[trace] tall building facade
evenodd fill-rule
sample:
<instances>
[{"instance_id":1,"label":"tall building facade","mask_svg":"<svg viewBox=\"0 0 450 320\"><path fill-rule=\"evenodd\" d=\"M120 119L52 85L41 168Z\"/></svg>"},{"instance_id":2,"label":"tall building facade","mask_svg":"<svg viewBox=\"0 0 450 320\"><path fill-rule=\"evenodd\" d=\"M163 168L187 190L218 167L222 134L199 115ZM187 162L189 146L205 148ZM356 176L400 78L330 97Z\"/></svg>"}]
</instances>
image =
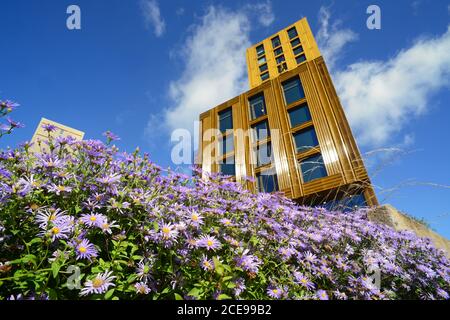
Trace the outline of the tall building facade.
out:
<instances>
[{"instance_id":1,"label":"tall building facade","mask_svg":"<svg viewBox=\"0 0 450 320\"><path fill-rule=\"evenodd\" d=\"M246 55L250 90L200 114L200 131L199 158L203 172L221 172L246 185L248 189L257 192L269 192L280 191L301 204L310 205L341 206L345 208L364 205L378 205L377 200L362 159L322 56L307 21L305 17L288 27L247 49Z\"/></svg>"},{"instance_id":2,"label":"tall building facade","mask_svg":"<svg viewBox=\"0 0 450 320\"><path fill-rule=\"evenodd\" d=\"M84 136L84 132L67 126L45 118L41 118L41 119L34 133L31 141L32 145L31 150L34 152L40 152L42 148L46 148L45 142L48 141L48 133L43 127L43 125L48 124L55 126L57 129L50 133L52 137L62 136L65 137L70 136L77 140L81 141Z\"/></svg>"}]
</instances>

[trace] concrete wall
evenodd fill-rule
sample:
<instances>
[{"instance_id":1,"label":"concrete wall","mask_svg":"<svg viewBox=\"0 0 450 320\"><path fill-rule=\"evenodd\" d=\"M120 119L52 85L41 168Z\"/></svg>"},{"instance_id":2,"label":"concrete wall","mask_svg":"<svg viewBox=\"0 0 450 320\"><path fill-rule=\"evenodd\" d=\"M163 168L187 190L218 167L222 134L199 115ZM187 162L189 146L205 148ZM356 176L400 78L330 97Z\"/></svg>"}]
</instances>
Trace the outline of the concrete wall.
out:
<instances>
[{"instance_id":1,"label":"concrete wall","mask_svg":"<svg viewBox=\"0 0 450 320\"><path fill-rule=\"evenodd\" d=\"M399 231L402 230L407 230L412 231L418 236L424 238L430 238L436 247L442 249L446 252L448 257L450 258L450 241L447 239L441 236L424 225L405 215L401 213L396 209L390 205L384 205L371 210L368 215L369 220L376 222L385 224Z\"/></svg>"}]
</instances>

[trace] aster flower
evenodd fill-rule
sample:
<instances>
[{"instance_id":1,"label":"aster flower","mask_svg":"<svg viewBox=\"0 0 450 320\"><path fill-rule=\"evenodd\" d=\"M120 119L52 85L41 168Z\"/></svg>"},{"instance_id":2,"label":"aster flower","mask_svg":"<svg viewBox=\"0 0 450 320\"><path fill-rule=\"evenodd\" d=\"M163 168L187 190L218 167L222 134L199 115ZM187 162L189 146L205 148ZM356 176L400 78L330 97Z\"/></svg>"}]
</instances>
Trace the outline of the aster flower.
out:
<instances>
[{"instance_id":1,"label":"aster flower","mask_svg":"<svg viewBox=\"0 0 450 320\"><path fill-rule=\"evenodd\" d=\"M122 175L121 175L117 173L112 173L112 174L105 176L96 179L96 181L102 184L109 185L113 184L121 180Z\"/></svg>"},{"instance_id":2,"label":"aster flower","mask_svg":"<svg viewBox=\"0 0 450 320\"><path fill-rule=\"evenodd\" d=\"M269 297L276 299L280 299L283 295L284 294L283 290L279 287L271 285L267 288L267 293Z\"/></svg>"},{"instance_id":3,"label":"aster flower","mask_svg":"<svg viewBox=\"0 0 450 320\"><path fill-rule=\"evenodd\" d=\"M188 218L190 220L188 220L190 224L197 227L198 226L203 224L203 216L201 216L198 212L192 211L191 211Z\"/></svg>"},{"instance_id":4,"label":"aster flower","mask_svg":"<svg viewBox=\"0 0 450 320\"><path fill-rule=\"evenodd\" d=\"M220 248L221 246L220 242L213 236L203 235L197 242L199 247L205 247L208 251L211 250L215 251L216 250Z\"/></svg>"},{"instance_id":5,"label":"aster flower","mask_svg":"<svg viewBox=\"0 0 450 320\"><path fill-rule=\"evenodd\" d=\"M329 298L327 292L324 290L318 290L316 293L316 297L320 300L329 300Z\"/></svg>"},{"instance_id":6,"label":"aster flower","mask_svg":"<svg viewBox=\"0 0 450 320\"><path fill-rule=\"evenodd\" d=\"M220 221L223 225L227 227L234 226L234 225L231 220L226 218L222 218L221 220L220 218Z\"/></svg>"},{"instance_id":7,"label":"aster flower","mask_svg":"<svg viewBox=\"0 0 450 320\"><path fill-rule=\"evenodd\" d=\"M39 234L42 236L46 236L50 237L52 241L54 241L60 239L68 239L69 235L72 233L72 229L70 225L69 226L65 220L60 220L53 223L52 222L52 226L47 231L43 231Z\"/></svg>"},{"instance_id":8,"label":"aster flower","mask_svg":"<svg viewBox=\"0 0 450 320\"><path fill-rule=\"evenodd\" d=\"M102 228L102 226L107 219L104 215L100 214L90 213L92 214L83 214L80 219L83 223L85 225L89 227L93 227Z\"/></svg>"},{"instance_id":9,"label":"aster flower","mask_svg":"<svg viewBox=\"0 0 450 320\"><path fill-rule=\"evenodd\" d=\"M310 290L315 288L315 287L314 283L310 281L310 279L301 273L297 272L294 273L295 281L295 282L307 289Z\"/></svg>"},{"instance_id":10,"label":"aster flower","mask_svg":"<svg viewBox=\"0 0 450 320\"><path fill-rule=\"evenodd\" d=\"M162 224L160 227L160 233L163 240L175 240L178 235L178 230L176 230L175 226L170 223L165 223L167 224Z\"/></svg>"},{"instance_id":11,"label":"aster flower","mask_svg":"<svg viewBox=\"0 0 450 320\"><path fill-rule=\"evenodd\" d=\"M147 284L144 282L139 282L134 285L136 292L136 293L145 295L149 293L151 291Z\"/></svg>"},{"instance_id":12,"label":"aster flower","mask_svg":"<svg viewBox=\"0 0 450 320\"><path fill-rule=\"evenodd\" d=\"M246 271L254 273L257 273L258 271L259 266L262 264L261 260L257 257L253 255L248 254L249 249L245 249L241 256L235 259L238 267L242 268L245 272Z\"/></svg>"},{"instance_id":13,"label":"aster flower","mask_svg":"<svg viewBox=\"0 0 450 320\"><path fill-rule=\"evenodd\" d=\"M38 224L40 228L46 230L49 224L50 223L57 224L62 221L67 220L68 216L66 215L66 211L61 211L60 209L48 208L41 208L38 212L35 219L36 223Z\"/></svg>"},{"instance_id":14,"label":"aster flower","mask_svg":"<svg viewBox=\"0 0 450 320\"><path fill-rule=\"evenodd\" d=\"M93 257L97 257L98 253L94 245L87 240L88 239L83 239L76 247L75 249L76 253L76 258L77 260L82 259L87 259L91 261Z\"/></svg>"},{"instance_id":15,"label":"aster flower","mask_svg":"<svg viewBox=\"0 0 450 320\"><path fill-rule=\"evenodd\" d=\"M44 125L43 123L42 128L49 133L54 131L58 128L55 125L48 123L45 124Z\"/></svg>"},{"instance_id":16,"label":"aster flower","mask_svg":"<svg viewBox=\"0 0 450 320\"><path fill-rule=\"evenodd\" d=\"M48 187L48 191L56 193L58 195L60 195L62 193L69 193L72 191L72 187L61 185L52 184Z\"/></svg>"},{"instance_id":17,"label":"aster flower","mask_svg":"<svg viewBox=\"0 0 450 320\"><path fill-rule=\"evenodd\" d=\"M208 271L212 271L214 268L214 262L212 260L207 258L207 256L203 255L201 261L200 265L203 270Z\"/></svg>"},{"instance_id":18,"label":"aster flower","mask_svg":"<svg viewBox=\"0 0 450 320\"><path fill-rule=\"evenodd\" d=\"M233 290L234 295L237 297L238 297L244 292L246 288L245 284L245 280L242 278L240 278L235 281L235 286Z\"/></svg>"},{"instance_id":19,"label":"aster flower","mask_svg":"<svg viewBox=\"0 0 450 320\"><path fill-rule=\"evenodd\" d=\"M10 100L0 101L0 112L2 112L4 114L9 113L16 109L16 108L20 106L21 105L17 103Z\"/></svg>"},{"instance_id":20,"label":"aster flower","mask_svg":"<svg viewBox=\"0 0 450 320\"><path fill-rule=\"evenodd\" d=\"M116 221L114 221L108 222L106 218L105 219L101 224L100 227L104 233L111 234L112 234L112 232L111 228L119 228L119 225L116 224Z\"/></svg>"},{"instance_id":21,"label":"aster flower","mask_svg":"<svg viewBox=\"0 0 450 320\"><path fill-rule=\"evenodd\" d=\"M112 281L117 277L113 276L111 271L105 271L104 273L100 273L95 276L96 277L92 279L85 282L84 288L80 291L80 295L83 296L91 294L100 294L105 293L108 289L110 287L115 286L115 285Z\"/></svg>"},{"instance_id":22,"label":"aster flower","mask_svg":"<svg viewBox=\"0 0 450 320\"><path fill-rule=\"evenodd\" d=\"M116 135L110 131L107 131L103 133L103 137L104 135L107 139L108 144L109 142L114 141L120 140L120 138Z\"/></svg>"}]
</instances>

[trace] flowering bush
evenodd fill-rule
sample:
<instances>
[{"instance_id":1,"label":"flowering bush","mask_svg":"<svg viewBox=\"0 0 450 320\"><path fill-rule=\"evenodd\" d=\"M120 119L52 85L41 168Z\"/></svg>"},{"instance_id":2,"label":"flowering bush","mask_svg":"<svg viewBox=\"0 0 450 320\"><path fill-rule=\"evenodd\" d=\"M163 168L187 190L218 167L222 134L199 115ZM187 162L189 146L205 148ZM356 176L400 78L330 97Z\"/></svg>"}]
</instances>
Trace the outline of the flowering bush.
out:
<instances>
[{"instance_id":1,"label":"flowering bush","mask_svg":"<svg viewBox=\"0 0 450 320\"><path fill-rule=\"evenodd\" d=\"M408 232L396 232L385 226L369 222L364 208L352 213L332 212L319 208L300 207L279 194L252 194L240 185L214 174L204 181L197 174L192 177L165 171L150 161L147 155L119 153L111 143L117 136L107 133L107 144L94 140L78 142L70 138L50 138L51 127L47 127L50 141L41 153L33 154L28 143L17 149L0 152L0 299L34 298L39 299L209 299L213 298L266 299L372 299L447 298L450 291L450 264L444 254L433 247L429 240L421 239ZM374 270L380 274L380 287L373 284L370 275Z\"/></svg>"}]
</instances>

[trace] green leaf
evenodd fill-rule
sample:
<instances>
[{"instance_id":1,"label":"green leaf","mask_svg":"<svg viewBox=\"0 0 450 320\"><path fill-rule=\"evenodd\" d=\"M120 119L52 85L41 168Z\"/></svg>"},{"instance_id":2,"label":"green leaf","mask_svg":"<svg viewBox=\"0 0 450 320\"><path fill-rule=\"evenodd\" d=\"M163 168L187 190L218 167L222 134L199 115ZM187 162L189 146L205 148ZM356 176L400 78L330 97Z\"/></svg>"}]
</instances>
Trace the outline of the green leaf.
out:
<instances>
[{"instance_id":1,"label":"green leaf","mask_svg":"<svg viewBox=\"0 0 450 320\"><path fill-rule=\"evenodd\" d=\"M179 294L178 293L174 293L175 299L176 300L184 300L183 297Z\"/></svg>"},{"instance_id":2,"label":"green leaf","mask_svg":"<svg viewBox=\"0 0 450 320\"><path fill-rule=\"evenodd\" d=\"M221 294L218 296L218 300L221 300L232 299L231 297L225 294Z\"/></svg>"},{"instance_id":3,"label":"green leaf","mask_svg":"<svg viewBox=\"0 0 450 320\"><path fill-rule=\"evenodd\" d=\"M189 297L190 296L199 298L200 296L200 290L198 288L194 288L192 289L188 292Z\"/></svg>"},{"instance_id":4,"label":"green leaf","mask_svg":"<svg viewBox=\"0 0 450 320\"><path fill-rule=\"evenodd\" d=\"M105 293L104 298L104 299L108 299L111 298L111 297L113 294L115 290L114 288L112 289L111 289Z\"/></svg>"},{"instance_id":5,"label":"green leaf","mask_svg":"<svg viewBox=\"0 0 450 320\"><path fill-rule=\"evenodd\" d=\"M56 261L52 263L51 268L53 277L56 278L59 272L61 266L60 266L58 262L57 263Z\"/></svg>"}]
</instances>

